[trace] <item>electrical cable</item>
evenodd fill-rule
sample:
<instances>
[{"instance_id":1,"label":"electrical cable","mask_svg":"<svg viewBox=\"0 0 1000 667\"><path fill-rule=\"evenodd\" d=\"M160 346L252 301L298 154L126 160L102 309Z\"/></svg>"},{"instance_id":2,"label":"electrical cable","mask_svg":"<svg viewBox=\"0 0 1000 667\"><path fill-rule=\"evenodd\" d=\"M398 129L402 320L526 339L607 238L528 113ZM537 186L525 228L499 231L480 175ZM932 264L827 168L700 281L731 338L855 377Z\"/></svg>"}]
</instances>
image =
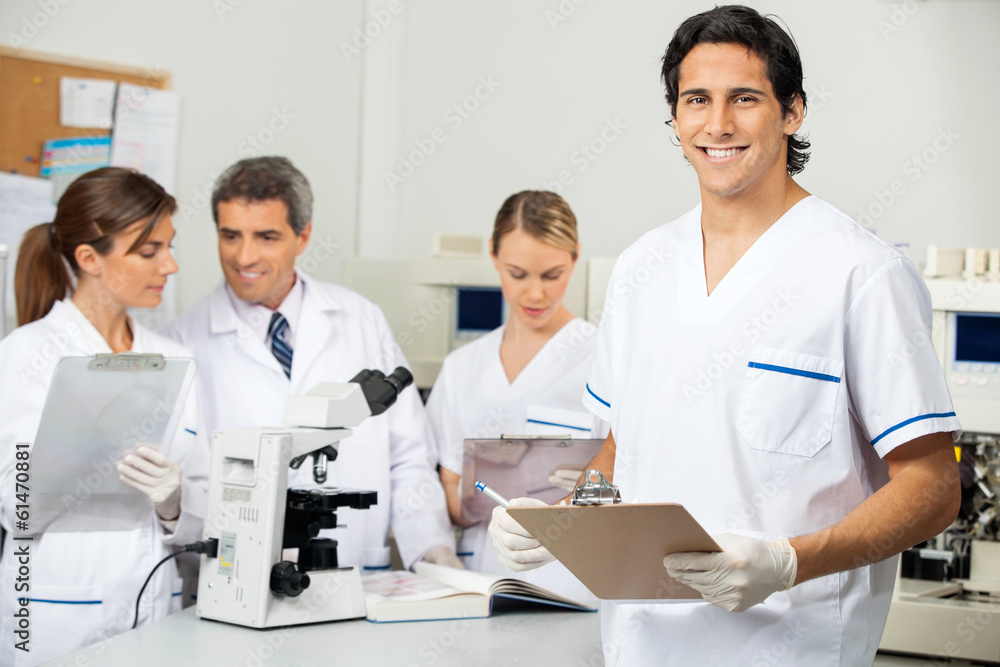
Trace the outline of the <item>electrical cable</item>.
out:
<instances>
[{"instance_id":1,"label":"electrical cable","mask_svg":"<svg viewBox=\"0 0 1000 667\"><path fill-rule=\"evenodd\" d=\"M209 538L207 540L191 543L183 547L177 551L165 557L158 562L150 572L140 590L136 600L134 621L131 629L136 629L139 616L139 609L142 595L153 576L159 567L169 560L178 556L184 553L190 553L205 554L211 557L216 557L218 548L218 539L214 538Z\"/></svg>"}]
</instances>

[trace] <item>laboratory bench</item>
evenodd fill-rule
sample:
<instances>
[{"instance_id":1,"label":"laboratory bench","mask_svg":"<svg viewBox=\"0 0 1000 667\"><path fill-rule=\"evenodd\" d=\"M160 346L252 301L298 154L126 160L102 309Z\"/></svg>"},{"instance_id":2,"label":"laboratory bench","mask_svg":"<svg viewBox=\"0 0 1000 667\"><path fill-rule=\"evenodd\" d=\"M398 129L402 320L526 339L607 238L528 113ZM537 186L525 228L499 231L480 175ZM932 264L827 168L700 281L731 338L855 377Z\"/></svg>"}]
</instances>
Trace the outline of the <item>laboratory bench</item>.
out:
<instances>
[{"instance_id":1,"label":"laboratory bench","mask_svg":"<svg viewBox=\"0 0 1000 667\"><path fill-rule=\"evenodd\" d=\"M460 666L493 667L549 665L553 667L600 667L604 664L601 647L599 614L533 606L496 613L490 618L376 624L363 620L344 621L262 630L198 619L193 607L47 663L54 666L91 667L126 665L144 667L304 667L324 665L365 665L373 667L441 667ZM925 659L878 654L874 667L914 667L946 664Z\"/></svg>"},{"instance_id":2,"label":"laboratory bench","mask_svg":"<svg viewBox=\"0 0 1000 667\"><path fill-rule=\"evenodd\" d=\"M262 630L199 619L193 607L50 662L52 666L95 667L103 665L127 665L141 667L230 667L360 665L375 667L419 667L541 665L585 667L603 665L598 612L578 612L535 606L529 611L504 611L485 618L375 624L362 619Z\"/></svg>"}]
</instances>

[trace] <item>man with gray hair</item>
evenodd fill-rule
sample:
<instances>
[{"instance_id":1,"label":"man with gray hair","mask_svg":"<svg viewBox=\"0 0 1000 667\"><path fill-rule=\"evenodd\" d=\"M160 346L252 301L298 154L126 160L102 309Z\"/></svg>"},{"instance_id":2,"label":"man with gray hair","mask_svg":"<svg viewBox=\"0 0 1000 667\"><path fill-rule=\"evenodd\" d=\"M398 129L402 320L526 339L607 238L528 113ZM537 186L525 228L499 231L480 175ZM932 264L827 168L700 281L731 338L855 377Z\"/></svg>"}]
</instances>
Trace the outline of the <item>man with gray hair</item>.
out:
<instances>
[{"instance_id":1,"label":"man with gray hair","mask_svg":"<svg viewBox=\"0 0 1000 667\"><path fill-rule=\"evenodd\" d=\"M203 397L203 414L209 431L233 427L280 426L287 396L306 393L320 382L347 382L364 368L379 369L387 375L397 367L408 365L379 307L342 286L317 281L296 270L294 260L306 250L312 231L312 192L306 177L284 157L261 157L237 161L218 178L212 197L213 216L217 227L220 260L225 279L214 292L170 324L167 334L194 350ZM390 566L388 530L391 525L406 568L421 559L448 565L458 565L443 493L428 454L432 436L421 400L414 386L401 392L395 405L382 415L365 420L340 446L337 461L329 466L329 485L377 490L379 502L367 510L340 509L338 515L348 527L331 535L338 540L340 564L378 570ZM313 486L310 466L289 472L289 485L299 488Z\"/></svg>"}]
</instances>

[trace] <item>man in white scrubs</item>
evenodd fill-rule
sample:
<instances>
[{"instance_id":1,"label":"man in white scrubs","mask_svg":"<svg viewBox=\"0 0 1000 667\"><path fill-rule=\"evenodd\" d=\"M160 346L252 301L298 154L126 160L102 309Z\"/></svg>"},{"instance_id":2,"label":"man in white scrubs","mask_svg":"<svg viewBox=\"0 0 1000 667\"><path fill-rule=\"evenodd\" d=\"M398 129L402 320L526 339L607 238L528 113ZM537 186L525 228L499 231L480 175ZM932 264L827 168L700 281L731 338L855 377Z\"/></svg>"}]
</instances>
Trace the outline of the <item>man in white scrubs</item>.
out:
<instances>
[{"instance_id":1,"label":"man in white scrubs","mask_svg":"<svg viewBox=\"0 0 1000 667\"><path fill-rule=\"evenodd\" d=\"M312 231L312 193L307 179L284 157L262 157L240 161L225 171L217 180L212 201L225 280L215 291L172 323L167 333L194 351L204 403L202 412L209 432L229 427L281 426L287 397L305 393L321 382L347 382L363 369L378 369L388 375L397 367L408 365L379 307L344 287L315 280L295 270L295 258L305 251ZM347 527L322 533L338 541L340 565L377 569L389 568L388 530L391 525L405 567L422 558L444 564L456 564L453 535L440 482L429 462L430 429L418 392L412 386L401 392L395 404L382 415L367 419L339 444L339 458L329 463L327 485L378 491L377 504L366 510L340 509L337 520ZM289 472L290 487L314 487L311 464Z\"/></svg>"},{"instance_id":2,"label":"man in white scrubs","mask_svg":"<svg viewBox=\"0 0 1000 667\"><path fill-rule=\"evenodd\" d=\"M913 264L826 202L804 191L791 177L805 166L808 144L796 135L806 110L801 65L794 41L773 21L746 7L716 7L681 24L665 53L663 71L673 130L699 179L701 203L680 219L648 232L621 255L612 276L584 404L611 424L611 433L593 465L615 480L626 502L681 502L725 550L719 554L674 554L663 560L668 574L698 590L709 604L602 604L602 628L606 665L872 665L890 602L897 553L942 531L956 517L961 495L952 441L960 431L930 338L931 300ZM502 510L497 510L490 529L501 550L524 568L542 564L552 557Z\"/></svg>"}]
</instances>

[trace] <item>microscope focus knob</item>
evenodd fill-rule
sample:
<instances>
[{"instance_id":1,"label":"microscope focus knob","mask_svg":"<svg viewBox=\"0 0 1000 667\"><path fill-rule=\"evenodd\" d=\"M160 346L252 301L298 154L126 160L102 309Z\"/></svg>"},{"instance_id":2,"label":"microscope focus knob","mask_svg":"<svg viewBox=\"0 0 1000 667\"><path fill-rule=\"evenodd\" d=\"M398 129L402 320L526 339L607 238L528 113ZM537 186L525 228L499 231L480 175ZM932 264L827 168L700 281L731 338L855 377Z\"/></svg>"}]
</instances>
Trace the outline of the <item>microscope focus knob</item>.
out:
<instances>
[{"instance_id":1,"label":"microscope focus knob","mask_svg":"<svg viewBox=\"0 0 1000 667\"><path fill-rule=\"evenodd\" d=\"M276 594L295 597L301 594L311 584L309 575L296 569L296 564L288 561L281 561L272 567L270 579L270 588Z\"/></svg>"}]
</instances>

